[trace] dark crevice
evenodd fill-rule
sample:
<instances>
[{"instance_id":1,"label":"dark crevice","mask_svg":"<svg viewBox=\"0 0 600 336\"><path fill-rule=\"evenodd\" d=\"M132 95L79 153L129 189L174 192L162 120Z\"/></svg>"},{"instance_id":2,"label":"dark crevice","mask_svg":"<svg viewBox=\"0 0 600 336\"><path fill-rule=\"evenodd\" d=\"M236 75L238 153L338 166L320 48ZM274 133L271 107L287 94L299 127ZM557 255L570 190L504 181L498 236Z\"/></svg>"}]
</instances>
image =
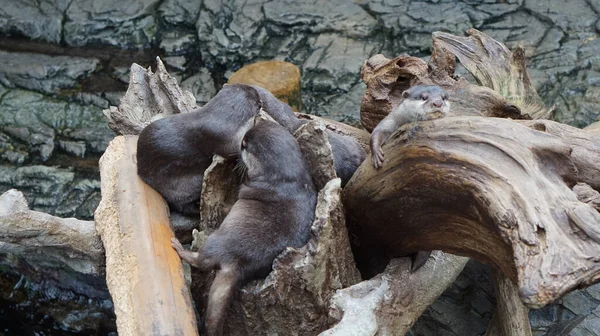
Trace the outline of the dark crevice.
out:
<instances>
[{"instance_id":1,"label":"dark crevice","mask_svg":"<svg viewBox=\"0 0 600 336\"><path fill-rule=\"evenodd\" d=\"M98 59L100 63L98 69L87 78L81 82L81 92L117 92L126 90L127 85L114 76L114 70L118 67L130 67L134 62L143 67L151 67L154 72L156 69L156 63L155 59L157 56L164 58L164 52L156 47L140 50L122 49L111 46L96 45L83 48L79 47L66 47L46 42L30 40L24 37L0 35L0 50L11 52L19 52L34 53L55 56L63 56L89 58Z\"/></svg>"}]
</instances>

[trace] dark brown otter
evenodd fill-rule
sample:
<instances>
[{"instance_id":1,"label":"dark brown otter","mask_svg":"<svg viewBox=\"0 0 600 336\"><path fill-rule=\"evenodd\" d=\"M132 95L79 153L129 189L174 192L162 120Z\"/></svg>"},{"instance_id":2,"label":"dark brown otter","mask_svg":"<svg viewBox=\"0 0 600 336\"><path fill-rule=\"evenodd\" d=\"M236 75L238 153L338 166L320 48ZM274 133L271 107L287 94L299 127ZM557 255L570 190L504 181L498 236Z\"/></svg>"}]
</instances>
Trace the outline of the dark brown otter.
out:
<instances>
[{"instance_id":1,"label":"dark brown otter","mask_svg":"<svg viewBox=\"0 0 600 336\"><path fill-rule=\"evenodd\" d=\"M253 117L262 109L282 126L292 133L307 121L298 119L290 107L279 100L268 91L260 87L241 84L226 85L203 107L190 113L174 115L157 120L146 127L139 136L137 152L138 174L142 179L163 196L173 210L189 215L198 215L203 176L205 171L211 163L214 154L227 158L239 156L239 147L242 136L252 127ZM344 186L367 155L354 138L327 131L333 152L336 172Z\"/></svg>"},{"instance_id":2,"label":"dark brown otter","mask_svg":"<svg viewBox=\"0 0 600 336\"><path fill-rule=\"evenodd\" d=\"M200 109L184 114L177 114L160 119L147 126L141 133L138 140L137 155L138 175L155 190L160 193L174 210L189 215L199 215L199 203L204 172L210 165L214 154L227 158L239 155L239 147L242 137L252 126L254 117L260 109L260 99L255 90L245 85L225 85L219 93Z\"/></svg>"},{"instance_id":3,"label":"dark brown otter","mask_svg":"<svg viewBox=\"0 0 600 336\"><path fill-rule=\"evenodd\" d=\"M339 134L326 128L327 135L332 148L334 159L334 166L337 176L341 179L342 187L349 181L358 167L364 160L366 156L366 152L355 139L349 136ZM285 104L264 88L257 86L251 86L257 91L260 98L263 110L281 125L293 133L302 125L308 121L298 119L289 105Z\"/></svg>"},{"instance_id":4,"label":"dark brown otter","mask_svg":"<svg viewBox=\"0 0 600 336\"><path fill-rule=\"evenodd\" d=\"M205 324L206 336L221 335L228 308L237 289L251 279L265 277L271 271L273 260L287 247L301 247L307 242L311 225L314 218L317 196L308 166L296 140L287 129L271 121L262 121L248 131L241 143L241 158L247 169L247 178L240 188L237 201L216 232L210 235L198 252L186 251L177 239L172 239L172 245L183 260L196 267L216 270L216 276L210 290Z\"/></svg>"}]
</instances>

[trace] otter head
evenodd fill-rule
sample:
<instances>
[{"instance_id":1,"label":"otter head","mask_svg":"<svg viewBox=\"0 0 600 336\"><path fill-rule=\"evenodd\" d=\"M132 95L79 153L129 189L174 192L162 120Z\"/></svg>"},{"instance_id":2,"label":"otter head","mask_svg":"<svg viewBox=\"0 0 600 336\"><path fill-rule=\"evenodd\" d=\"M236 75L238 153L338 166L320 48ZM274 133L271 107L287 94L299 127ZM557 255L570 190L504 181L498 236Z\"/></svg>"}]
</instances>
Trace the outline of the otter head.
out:
<instances>
[{"instance_id":1,"label":"otter head","mask_svg":"<svg viewBox=\"0 0 600 336\"><path fill-rule=\"evenodd\" d=\"M428 119L432 119L446 116L449 112L450 108L450 103L448 100L448 94L441 87L434 85L417 85L403 92L403 96L404 100L402 104L410 104L412 109L419 112L423 120Z\"/></svg>"},{"instance_id":2,"label":"otter head","mask_svg":"<svg viewBox=\"0 0 600 336\"><path fill-rule=\"evenodd\" d=\"M303 155L296 140L290 132L282 126L273 121L262 121L258 123L247 132L241 142L241 157L247 169L247 177L248 181L266 181L289 182L298 180L298 182L306 182L301 180L307 175L308 168Z\"/></svg>"}]
</instances>

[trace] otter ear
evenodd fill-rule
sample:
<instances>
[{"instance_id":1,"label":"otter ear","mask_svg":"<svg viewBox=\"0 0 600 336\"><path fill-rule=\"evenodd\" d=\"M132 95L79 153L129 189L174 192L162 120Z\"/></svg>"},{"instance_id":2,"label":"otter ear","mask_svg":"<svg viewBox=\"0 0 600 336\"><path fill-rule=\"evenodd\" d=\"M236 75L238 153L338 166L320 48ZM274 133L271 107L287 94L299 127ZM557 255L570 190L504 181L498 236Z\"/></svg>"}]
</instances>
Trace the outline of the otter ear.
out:
<instances>
[{"instance_id":1,"label":"otter ear","mask_svg":"<svg viewBox=\"0 0 600 336\"><path fill-rule=\"evenodd\" d=\"M406 97L407 99L409 95L408 90L406 90L402 93L402 97L406 99Z\"/></svg>"}]
</instances>

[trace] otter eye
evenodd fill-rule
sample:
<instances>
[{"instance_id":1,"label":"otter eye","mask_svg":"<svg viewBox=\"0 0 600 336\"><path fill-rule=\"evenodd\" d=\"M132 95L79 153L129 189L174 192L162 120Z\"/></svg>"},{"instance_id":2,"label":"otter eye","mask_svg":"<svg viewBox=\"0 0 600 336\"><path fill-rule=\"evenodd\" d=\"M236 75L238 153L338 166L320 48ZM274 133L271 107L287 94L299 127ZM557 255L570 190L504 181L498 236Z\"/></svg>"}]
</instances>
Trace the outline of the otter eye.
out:
<instances>
[{"instance_id":1,"label":"otter eye","mask_svg":"<svg viewBox=\"0 0 600 336\"><path fill-rule=\"evenodd\" d=\"M247 143L246 139L243 139L241 144L241 148L244 149L248 148L247 147Z\"/></svg>"},{"instance_id":2,"label":"otter eye","mask_svg":"<svg viewBox=\"0 0 600 336\"><path fill-rule=\"evenodd\" d=\"M442 97L443 100L447 100L448 99L448 95L446 94L445 93Z\"/></svg>"},{"instance_id":3,"label":"otter eye","mask_svg":"<svg viewBox=\"0 0 600 336\"><path fill-rule=\"evenodd\" d=\"M426 101L428 98L428 96L426 95L421 95L421 99L424 101Z\"/></svg>"}]
</instances>

